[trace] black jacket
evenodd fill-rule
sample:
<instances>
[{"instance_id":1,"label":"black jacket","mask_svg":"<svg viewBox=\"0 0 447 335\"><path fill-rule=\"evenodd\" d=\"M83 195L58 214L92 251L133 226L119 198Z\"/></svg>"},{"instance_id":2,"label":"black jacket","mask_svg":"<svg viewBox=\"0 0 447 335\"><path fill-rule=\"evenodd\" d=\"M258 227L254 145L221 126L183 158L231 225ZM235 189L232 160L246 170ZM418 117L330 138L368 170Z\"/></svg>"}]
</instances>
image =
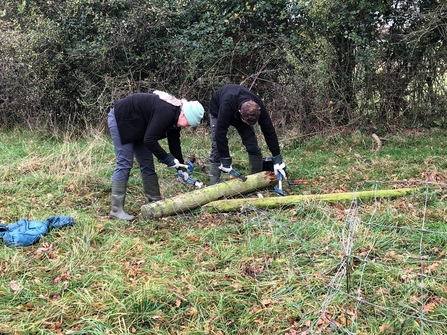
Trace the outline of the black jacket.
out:
<instances>
[{"instance_id":1,"label":"black jacket","mask_svg":"<svg viewBox=\"0 0 447 335\"><path fill-rule=\"evenodd\" d=\"M227 133L230 125L240 129L251 127L241 120L239 110L244 102L251 100L257 103L261 109L260 117L258 122L267 144L273 156L279 155L280 151L278 139L270 117L261 99L246 88L236 84L228 84L218 89L213 95L210 102L210 114L217 118L217 127L215 137L220 157L230 157L228 145Z\"/></svg>"},{"instance_id":2,"label":"black jacket","mask_svg":"<svg viewBox=\"0 0 447 335\"><path fill-rule=\"evenodd\" d=\"M147 93L135 93L116 101L114 105L115 116L122 144L126 144L141 140L158 159L163 160L168 156L167 152L162 148L158 142L160 139L167 138L170 151L174 157L178 159L180 163L184 163L180 143L180 130L177 126L178 119L180 114L180 107L174 106L160 99L157 94Z\"/></svg>"}]
</instances>

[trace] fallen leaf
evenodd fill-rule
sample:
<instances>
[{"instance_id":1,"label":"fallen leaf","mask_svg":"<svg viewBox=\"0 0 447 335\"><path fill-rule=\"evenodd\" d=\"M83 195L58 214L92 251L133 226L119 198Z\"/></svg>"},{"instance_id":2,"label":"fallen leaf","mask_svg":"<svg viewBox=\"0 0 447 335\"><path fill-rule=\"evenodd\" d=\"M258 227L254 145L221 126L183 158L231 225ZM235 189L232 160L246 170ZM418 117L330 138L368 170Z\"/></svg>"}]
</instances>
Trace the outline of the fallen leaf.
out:
<instances>
[{"instance_id":1,"label":"fallen leaf","mask_svg":"<svg viewBox=\"0 0 447 335\"><path fill-rule=\"evenodd\" d=\"M386 324L384 324L379 327L380 332L384 332L388 327L388 325Z\"/></svg>"},{"instance_id":2,"label":"fallen leaf","mask_svg":"<svg viewBox=\"0 0 447 335\"><path fill-rule=\"evenodd\" d=\"M428 302L430 303L425 304L423 308L423 312L425 313L429 313L436 309L437 306L436 303L432 302Z\"/></svg>"},{"instance_id":3,"label":"fallen leaf","mask_svg":"<svg viewBox=\"0 0 447 335\"><path fill-rule=\"evenodd\" d=\"M261 304L264 306L266 306L273 303L273 300L271 299L265 299L261 301Z\"/></svg>"}]
</instances>

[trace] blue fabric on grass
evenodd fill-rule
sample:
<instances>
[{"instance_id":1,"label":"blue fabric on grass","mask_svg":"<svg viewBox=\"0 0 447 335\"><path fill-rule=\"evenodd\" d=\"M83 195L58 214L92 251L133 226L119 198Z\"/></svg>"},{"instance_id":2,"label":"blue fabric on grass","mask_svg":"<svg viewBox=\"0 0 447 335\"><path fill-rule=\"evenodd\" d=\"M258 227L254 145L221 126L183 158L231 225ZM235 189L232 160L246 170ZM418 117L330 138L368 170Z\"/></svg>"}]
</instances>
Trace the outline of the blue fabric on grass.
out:
<instances>
[{"instance_id":1,"label":"blue fabric on grass","mask_svg":"<svg viewBox=\"0 0 447 335\"><path fill-rule=\"evenodd\" d=\"M12 247L22 247L31 245L35 243L52 228L60 228L66 226L73 226L75 220L71 217L65 216L52 216L43 221L31 221L27 219L23 219L7 226L0 224L0 236L6 245Z\"/></svg>"}]
</instances>

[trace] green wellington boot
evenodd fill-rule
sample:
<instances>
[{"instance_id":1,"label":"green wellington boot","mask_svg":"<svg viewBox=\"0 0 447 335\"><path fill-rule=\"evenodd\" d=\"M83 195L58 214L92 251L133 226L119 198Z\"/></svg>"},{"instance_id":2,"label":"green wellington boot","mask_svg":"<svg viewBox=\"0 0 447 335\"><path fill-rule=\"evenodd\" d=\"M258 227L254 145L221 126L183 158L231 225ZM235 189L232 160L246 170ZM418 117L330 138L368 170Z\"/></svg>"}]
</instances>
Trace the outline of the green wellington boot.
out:
<instances>
[{"instance_id":1,"label":"green wellington boot","mask_svg":"<svg viewBox=\"0 0 447 335\"><path fill-rule=\"evenodd\" d=\"M124 210L124 205L126 194L127 182L120 182L112 181L112 185L111 204L112 207L109 216L112 219L120 219L128 221L133 221L136 217L126 213Z\"/></svg>"},{"instance_id":2,"label":"green wellington boot","mask_svg":"<svg viewBox=\"0 0 447 335\"><path fill-rule=\"evenodd\" d=\"M146 196L148 200L148 202L155 202L161 200L161 196L157 174L156 174L146 177L142 177L143 185L143 189Z\"/></svg>"},{"instance_id":3,"label":"green wellington boot","mask_svg":"<svg viewBox=\"0 0 447 335\"><path fill-rule=\"evenodd\" d=\"M221 170L219 169L220 163L216 163L210 162L210 185L214 185L220 182L220 180Z\"/></svg>"}]
</instances>

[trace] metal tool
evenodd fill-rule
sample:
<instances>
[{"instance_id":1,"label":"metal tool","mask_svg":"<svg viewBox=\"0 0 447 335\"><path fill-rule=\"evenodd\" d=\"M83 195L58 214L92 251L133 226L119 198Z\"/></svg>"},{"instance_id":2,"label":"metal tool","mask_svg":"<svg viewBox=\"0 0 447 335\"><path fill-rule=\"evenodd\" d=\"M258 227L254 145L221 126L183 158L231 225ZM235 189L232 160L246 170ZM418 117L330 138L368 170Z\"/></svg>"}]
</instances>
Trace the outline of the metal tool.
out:
<instances>
[{"instance_id":1,"label":"metal tool","mask_svg":"<svg viewBox=\"0 0 447 335\"><path fill-rule=\"evenodd\" d=\"M188 179L185 180L184 178L183 171L178 171L178 173L177 180L183 183L190 185L192 185L198 188L202 188L203 187L203 183L196 180L188 176Z\"/></svg>"},{"instance_id":2,"label":"metal tool","mask_svg":"<svg viewBox=\"0 0 447 335\"><path fill-rule=\"evenodd\" d=\"M197 179L191 178L189 175L188 178L185 180L184 178L183 171L179 170L177 180L183 183L190 185L192 185L198 188L202 188L203 187L203 183L196 180ZM192 174L194 170L194 164L190 161L188 161L187 164L179 164L180 167L186 168L189 172L189 174Z\"/></svg>"},{"instance_id":3,"label":"metal tool","mask_svg":"<svg viewBox=\"0 0 447 335\"><path fill-rule=\"evenodd\" d=\"M241 179L244 183L247 179L247 177L241 174L236 170L233 167L232 169L229 173L235 177Z\"/></svg>"},{"instance_id":4,"label":"metal tool","mask_svg":"<svg viewBox=\"0 0 447 335\"><path fill-rule=\"evenodd\" d=\"M282 185L283 175L280 173L278 173L278 185L274 187L274 189L278 194L282 196L286 196L285 192L282 189Z\"/></svg>"}]
</instances>

